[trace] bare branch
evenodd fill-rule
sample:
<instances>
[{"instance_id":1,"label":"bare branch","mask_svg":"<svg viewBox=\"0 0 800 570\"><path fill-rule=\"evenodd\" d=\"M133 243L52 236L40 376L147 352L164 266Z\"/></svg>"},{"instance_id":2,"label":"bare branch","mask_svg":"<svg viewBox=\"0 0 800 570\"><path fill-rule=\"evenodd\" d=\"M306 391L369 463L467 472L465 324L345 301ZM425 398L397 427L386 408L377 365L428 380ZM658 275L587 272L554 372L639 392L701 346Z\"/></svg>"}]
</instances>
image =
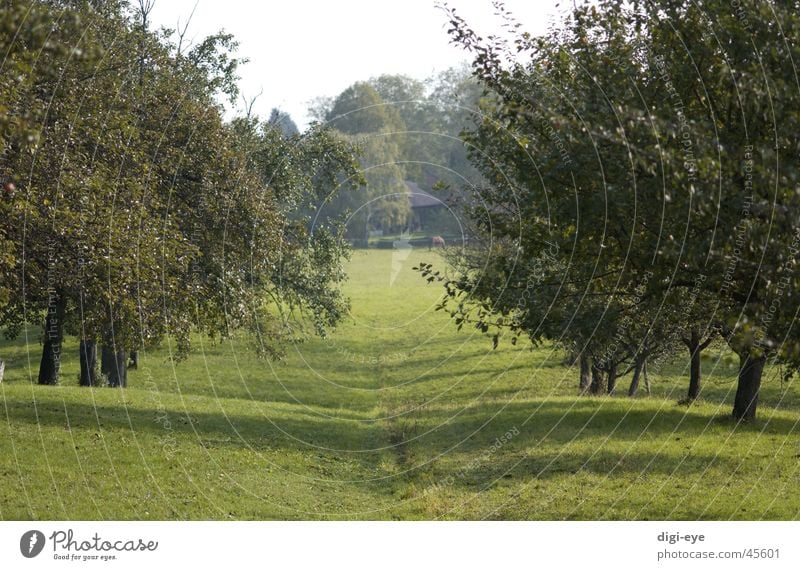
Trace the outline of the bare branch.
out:
<instances>
[{"instance_id":1,"label":"bare branch","mask_svg":"<svg viewBox=\"0 0 800 570\"><path fill-rule=\"evenodd\" d=\"M242 97L243 102L246 113L245 117L248 121L252 115L252 109L256 101L263 93L263 86L258 94L248 100L243 94Z\"/></svg>"},{"instance_id":2,"label":"bare branch","mask_svg":"<svg viewBox=\"0 0 800 570\"><path fill-rule=\"evenodd\" d=\"M147 30L149 16L153 9L155 5L155 0L138 0L139 14L142 24L143 30Z\"/></svg>"},{"instance_id":3,"label":"bare branch","mask_svg":"<svg viewBox=\"0 0 800 570\"><path fill-rule=\"evenodd\" d=\"M196 0L195 4L189 15L188 19L182 29L180 19L179 17L176 28L176 32L178 35L178 40L176 57L179 58L181 55L185 36L187 32L194 15L199 3L199 0ZM190 47L190 44L185 47Z\"/></svg>"}]
</instances>

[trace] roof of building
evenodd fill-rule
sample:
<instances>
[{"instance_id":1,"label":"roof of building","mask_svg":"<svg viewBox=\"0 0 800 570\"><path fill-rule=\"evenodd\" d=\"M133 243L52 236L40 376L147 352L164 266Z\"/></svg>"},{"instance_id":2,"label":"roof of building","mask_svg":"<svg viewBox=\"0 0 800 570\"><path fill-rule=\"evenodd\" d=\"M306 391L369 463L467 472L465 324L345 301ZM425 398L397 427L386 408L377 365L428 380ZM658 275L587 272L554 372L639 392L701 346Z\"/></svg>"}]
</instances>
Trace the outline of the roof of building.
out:
<instances>
[{"instance_id":1,"label":"roof of building","mask_svg":"<svg viewBox=\"0 0 800 570\"><path fill-rule=\"evenodd\" d=\"M409 191L409 199L411 207L412 208L440 207L445 205L443 200L421 189L415 182L409 181L404 181Z\"/></svg>"}]
</instances>

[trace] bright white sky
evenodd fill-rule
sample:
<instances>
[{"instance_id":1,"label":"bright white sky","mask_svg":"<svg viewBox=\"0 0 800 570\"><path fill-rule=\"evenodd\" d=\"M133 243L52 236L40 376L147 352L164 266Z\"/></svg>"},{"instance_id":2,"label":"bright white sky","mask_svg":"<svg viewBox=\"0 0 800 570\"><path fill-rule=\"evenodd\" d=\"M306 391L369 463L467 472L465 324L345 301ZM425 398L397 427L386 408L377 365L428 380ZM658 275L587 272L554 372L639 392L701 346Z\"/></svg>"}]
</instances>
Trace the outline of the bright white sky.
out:
<instances>
[{"instance_id":1,"label":"bright white sky","mask_svg":"<svg viewBox=\"0 0 800 570\"><path fill-rule=\"evenodd\" d=\"M187 37L197 40L221 29L234 34L240 43L240 54L251 61L240 70L242 94L250 98L264 89L254 108L256 113L266 119L272 107L279 107L290 114L302 129L308 119L306 113L308 101L318 96L335 96L352 83L385 73L400 73L423 79L435 71L440 71L466 60L464 52L449 44L445 14L435 7L435 0L283 0L279 2L244 0L157 0L151 16L154 25L175 28L179 18L185 22L197 2ZM530 33L542 33L555 13L571 2L566 0L506 0L506 6ZM492 0L450 0L450 4L483 36L500 31L499 21L493 14Z\"/></svg>"}]
</instances>

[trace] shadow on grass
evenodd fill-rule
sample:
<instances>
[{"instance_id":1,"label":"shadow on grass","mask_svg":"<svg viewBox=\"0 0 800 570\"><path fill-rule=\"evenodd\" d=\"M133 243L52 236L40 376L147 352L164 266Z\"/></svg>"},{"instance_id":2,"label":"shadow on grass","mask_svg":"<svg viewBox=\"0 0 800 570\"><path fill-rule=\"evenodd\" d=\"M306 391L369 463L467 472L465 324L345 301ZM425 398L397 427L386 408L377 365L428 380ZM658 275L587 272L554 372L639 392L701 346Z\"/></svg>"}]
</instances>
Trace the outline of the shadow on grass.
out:
<instances>
[{"instance_id":1,"label":"shadow on grass","mask_svg":"<svg viewBox=\"0 0 800 570\"><path fill-rule=\"evenodd\" d=\"M321 362L320 370L336 370L335 376L316 377L312 367L298 369L288 364L278 363L258 369L243 369L241 374L210 361L209 366L226 372L216 373L212 381L206 376L194 377L190 380L183 380L180 366L176 371L177 379L153 367L160 391L258 402L278 402L335 408L341 407L344 402L354 410L372 409L381 389L407 386L425 386L448 380L447 385L476 385L476 390L484 391L478 383L496 379L500 375L530 368L526 362L509 366L489 364L472 370L466 365L462 371L452 369L452 361L432 358L413 361L413 369L405 369L405 361L378 366L370 364ZM144 378L134 371L129 376L129 387L141 387ZM382 374L386 385L381 388L378 379ZM342 390L330 390L332 386L340 386ZM351 390L343 399L343 391Z\"/></svg>"},{"instance_id":2,"label":"shadow on grass","mask_svg":"<svg viewBox=\"0 0 800 570\"><path fill-rule=\"evenodd\" d=\"M683 476L702 473L715 464L728 464L730 458L709 453L692 454L686 457L677 457L673 454L656 454L644 452L631 452L600 450L593 452L569 452L560 454L554 449L531 456L514 458L505 458L482 465L472 470L456 471L456 475L447 481L448 483L475 491L481 491L495 485L515 481L546 480L585 474L595 477L608 477L612 482L615 475L627 478L631 475L645 477L649 475L672 476Z\"/></svg>"},{"instance_id":3,"label":"shadow on grass","mask_svg":"<svg viewBox=\"0 0 800 570\"><path fill-rule=\"evenodd\" d=\"M188 414L183 410L171 408L147 408L119 405L97 405L69 402L46 401L38 394L36 408L30 401L6 400L7 420L14 425L24 424L64 428L68 423L71 430L101 431L112 437L115 432L126 431L130 433L154 435L172 435L196 439L201 446L206 439L226 443L230 446L258 449L277 449L308 450L315 447L323 451L327 448L341 450L341 453L361 453L364 448L371 448L371 439L380 434L374 433L373 422L321 418L303 409L282 409L273 417L225 412L219 408L215 411L192 412Z\"/></svg>"},{"instance_id":4,"label":"shadow on grass","mask_svg":"<svg viewBox=\"0 0 800 570\"><path fill-rule=\"evenodd\" d=\"M424 455L438 453L450 448L456 453L481 453L506 431L516 428L519 432L512 442L512 447L555 444L561 445L588 438L601 442L608 437L613 441L682 440L688 445L705 434L728 434L733 430L758 433L786 435L799 430L794 418L778 417L766 422L767 410L762 411L763 418L752 425L737 426L729 419L708 414L707 410L670 406L660 410L631 403L599 399L588 399L512 403L505 406L485 404L464 410L456 416L442 409L424 408L401 420L417 424L412 445ZM322 417L303 408L283 407L264 417L220 408L188 414L181 409L116 405L96 405L43 398L40 391L35 411L32 402L12 399L6 401L8 420L12 425L28 424L63 428L68 420L72 429L124 431L162 435L167 431L197 440L199 446L209 439L220 445L254 449L320 450L357 456L377 455L370 450L391 447L386 435L386 423L381 421ZM165 427L165 417L169 422L169 431Z\"/></svg>"},{"instance_id":5,"label":"shadow on grass","mask_svg":"<svg viewBox=\"0 0 800 570\"><path fill-rule=\"evenodd\" d=\"M602 398L581 398L574 400L563 399L545 402L488 403L462 410L436 409L433 405L421 413L403 419L407 422L417 421L415 448L434 455L451 449L456 453L483 453L509 430L517 430L519 434L512 438L512 448L555 444L560 446L589 439L601 446L604 441L633 443L638 441L657 446L662 442L690 447L698 438L736 436L734 432L786 436L800 431L797 418L781 416L770 418L770 409L762 409L762 418L751 424L737 425L729 416L710 413L707 407L687 408L668 403L661 409L653 407L652 402L638 402L611 400Z\"/></svg>"}]
</instances>

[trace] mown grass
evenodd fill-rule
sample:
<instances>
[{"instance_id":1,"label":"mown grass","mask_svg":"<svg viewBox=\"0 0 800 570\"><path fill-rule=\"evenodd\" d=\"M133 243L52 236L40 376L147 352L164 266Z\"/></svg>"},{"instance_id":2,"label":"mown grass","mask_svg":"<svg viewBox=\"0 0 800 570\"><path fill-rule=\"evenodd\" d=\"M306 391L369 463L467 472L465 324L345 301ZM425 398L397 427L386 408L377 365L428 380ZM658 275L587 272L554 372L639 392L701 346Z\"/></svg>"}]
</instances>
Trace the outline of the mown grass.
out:
<instances>
[{"instance_id":1,"label":"mown grass","mask_svg":"<svg viewBox=\"0 0 800 570\"><path fill-rule=\"evenodd\" d=\"M5 421L0 428L0 519L796 519L800 517L800 449L798 445L800 393L796 384L780 384L777 370L770 371L764 385L759 419L754 425L736 426L728 417L735 388L735 360L720 346L704 364L705 386L702 400L689 407L675 405L687 387L682 361L657 366L651 397L576 397L577 370L562 366L562 355L546 347L533 350L504 343L495 351L485 337L469 331L456 332L446 316L433 310L441 290L425 283L410 267L421 261L436 261L436 254L422 249L403 260L387 251L356 252L349 266L352 315L333 336L292 346L284 362L272 363L256 359L245 340L214 343L199 338L189 360L173 365L169 346L140 356L140 369L130 372L128 390L77 387L77 347L73 338L65 345L62 386L40 387L32 384L41 350L35 328L25 337L0 345L0 355L7 360L6 381L0 385Z\"/></svg>"}]
</instances>

